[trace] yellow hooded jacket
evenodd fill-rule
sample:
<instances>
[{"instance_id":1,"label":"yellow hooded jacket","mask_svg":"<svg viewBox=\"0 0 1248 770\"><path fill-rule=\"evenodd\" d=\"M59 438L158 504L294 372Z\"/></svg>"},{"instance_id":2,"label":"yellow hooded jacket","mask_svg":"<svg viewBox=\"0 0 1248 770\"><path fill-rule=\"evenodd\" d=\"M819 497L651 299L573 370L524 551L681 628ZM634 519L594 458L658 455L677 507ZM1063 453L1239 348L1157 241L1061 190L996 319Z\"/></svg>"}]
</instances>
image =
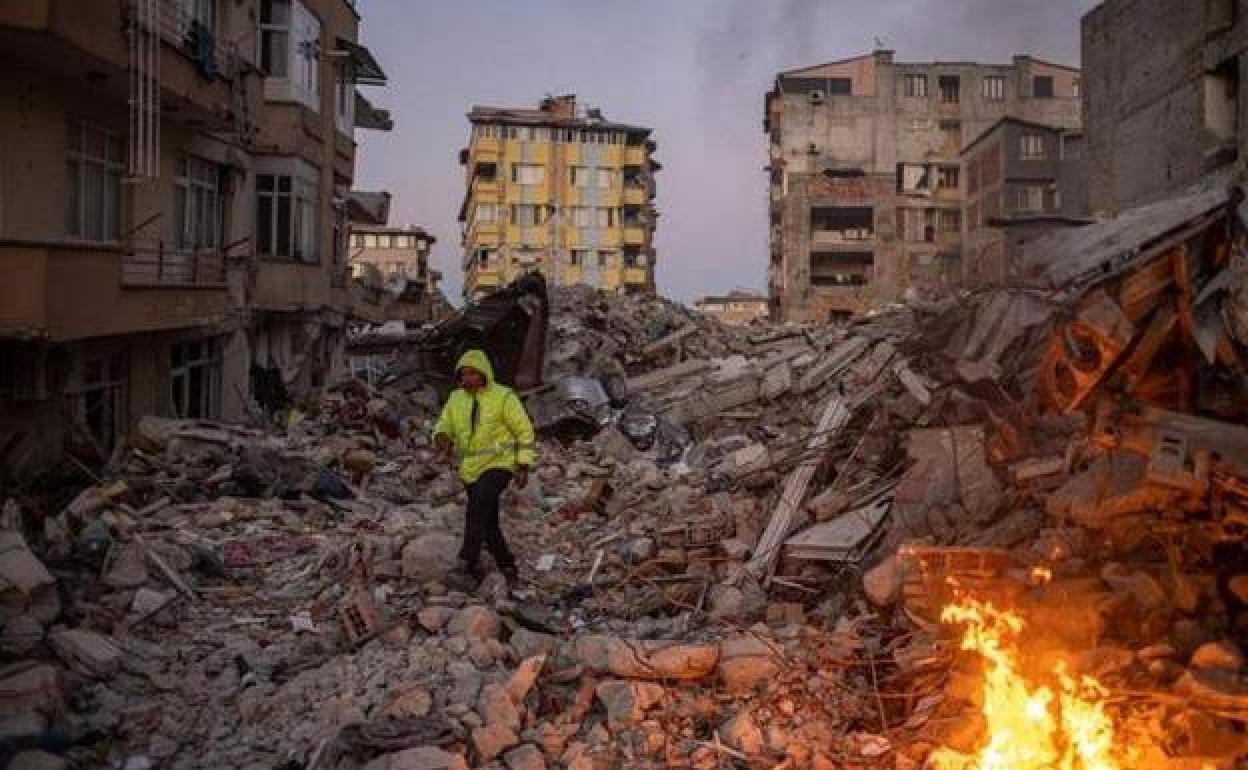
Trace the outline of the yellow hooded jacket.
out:
<instances>
[{"instance_id":1,"label":"yellow hooded jacket","mask_svg":"<svg viewBox=\"0 0 1248 770\"><path fill-rule=\"evenodd\" d=\"M509 388L495 382L493 368L486 354L479 350L469 350L462 355L456 366L457 373L466 366L482 373L488 383L475 396L462 388L452 391L434 427L433 436L444 435L449 437L461 459L460 476L465 483L473 483L487 470L497 468L513 472L517 466L532 466L535 459L534 431L530 420L518 396ZM475 427L472 416L474 401L478 412Z\"/></svg>"}]
</instances>

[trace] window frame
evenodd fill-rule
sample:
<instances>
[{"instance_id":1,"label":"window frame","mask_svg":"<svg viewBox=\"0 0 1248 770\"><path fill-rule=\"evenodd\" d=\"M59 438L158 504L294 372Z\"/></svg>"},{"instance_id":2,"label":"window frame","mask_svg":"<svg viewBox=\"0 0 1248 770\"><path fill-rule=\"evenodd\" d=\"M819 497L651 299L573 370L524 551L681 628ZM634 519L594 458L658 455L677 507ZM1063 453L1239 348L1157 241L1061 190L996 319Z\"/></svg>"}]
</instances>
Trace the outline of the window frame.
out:
<instances>
[{"instance_id":1,"label":"window frame","mask_svg":"<svg viewBox=\"0 0 1248 770\"><path fill-rule=\"evenodd\" d=\"M293 56L291 42L293 35L293 17L295 0L261 0L258 12L257 63L267 77L289 78ZM271 65L279 59L273 55L271 43L276 36L284 39L283 54L280 58L281 68L278 72ZM287 9L285 22L272 20L274 6L283 6ZM271 66L265 67L266 54ZM270 12L268 21L265 20L266 10Z\"/></svg>"},{"instance_id":2,"label":"window frame","mask_svg":"<svg viewBox=\"0 0 1248 770\"><path fill-rule=\"evenodd\" d=\"M907 73L903 75L903 95L907 98L928 98L929 94L927 75L923 73ZM918 83L921 87L913 88Z\"/></svg>"},{"instance_id":3,"label":"window frame","mask_svg":"<svg viewBox=\"0 0 1248 770\"><path fill-rule=\"evenodd\" d=\"M190 155L183 155L179 160L178 175L174 177L175 197L175 242L176 250L192 253L204 251L211 253L219 250L223 243L225 202L222 167L210 161ZM206 229L210 231L207 238L203 237ZM210 221L205 225L205 212Z\"/></svg>"},{"instance_id":4,"label":"window frame","mask_svg":"<svg viewBox=\"0 0 1248 770\"><path fill-rule=\"evenodd\" d=\"M1037 74L1032 76L1032 97L1036 99L1052 99L1056 98L1056 83L1053 75L1041 75ZM1047 84L1045 88L1047 92L1042 94L1040 86L1041 82Z\"/></svg>"},{"instance_id":5,"label":"window frame","mask_svg":"<svg viewBox=\"0 0 1248 770\"><path fill-rule=\"evenodd\" d=\"M961 77L958 75L939 75L937 78L938 89L942 104L956 104L960 103L960 95Z\"/></svg>"},{"instance_id":6,"label":"window frame","mask_svg":"<svg viewBox=\"0 0 1248 770\"><path fill-rule=\"evenodd\" d=\"M203 338L175 343L169 347L168 391L168 405L170 414L179 419L214 419L220 416L223 361L221 342L219 338ZM197 375L203 378L198 396L199 403L193 405L193 380ZM177 353L180 349L184 352L180 361ZM193 355L194 346L198 346L198 351Z\"/></svg>"},{"instance_id":7,"label":"window frame","mask_svg":"<svg viewBox=\"0 0 1248 770\"><path fill-rule=\"evenodd\" d=\"M1019 159L1025 161L1042 161L1047 160L1047 150L1045 146L1044 137L1042 134L1028 132L1020 133L1019 146ZM1030 151L1034 145L1035 152Z\"/></svg>"},{"instance_id":8,"label":"window frame","mask_svg":"<svg viewBox=\"0 0 1248 770\"><path fill-rule=\"evenodd\" d=\"M984 100L992 102L998 102L1005 101L1006 97L1006 77L999 75L987 75L982 77L981 86L981 95Z\"/></svg>"},{"instance_id":9,"label":"window frame","mask_svg":"<svg viewBox=\"0 0 1248 770\"><path fill-rule=\"evenodd\" d=\"M83 120L72 119L67 122L65 155L66 161L66 218L64 230L67 238L78 242L114 244L120 242L122 230L122 180L125 170L125 148L122 134ZM96 227L91 227L93 212L96 219ZM99 199L94 201L89 200L93 194Z\"/></svg>"}]
</instances>

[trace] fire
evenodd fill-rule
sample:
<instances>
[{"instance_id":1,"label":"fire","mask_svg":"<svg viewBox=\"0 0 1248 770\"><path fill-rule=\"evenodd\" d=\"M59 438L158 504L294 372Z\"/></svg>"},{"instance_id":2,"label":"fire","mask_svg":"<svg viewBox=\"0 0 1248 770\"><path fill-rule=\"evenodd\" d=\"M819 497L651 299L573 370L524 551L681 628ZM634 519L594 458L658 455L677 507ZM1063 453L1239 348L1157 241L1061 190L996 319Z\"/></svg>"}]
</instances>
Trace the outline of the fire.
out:
<instances>
[{"instance_id":1,"label":"fire","mask_svg":"<svg viewBox=\"0 0 1248 770\"><path fill-rule=\"evenodd\" d=\"M1020 669L1019 656L1012 643L1024 629L1024 622L1016 613L999 610L989 603L968 599L945 608L940 619L944 622L964 625L961 649L977 652L984 659L983 710L988 737L972 759L948 749L940 749L932 754L930 766L936 770L1124 770L1115 756L1114 724L1105 711L1106 690L1093 677L1071 675L1060 662L1055 668L1053 686L1029 683Z\"/></svg>"}]
</instances>

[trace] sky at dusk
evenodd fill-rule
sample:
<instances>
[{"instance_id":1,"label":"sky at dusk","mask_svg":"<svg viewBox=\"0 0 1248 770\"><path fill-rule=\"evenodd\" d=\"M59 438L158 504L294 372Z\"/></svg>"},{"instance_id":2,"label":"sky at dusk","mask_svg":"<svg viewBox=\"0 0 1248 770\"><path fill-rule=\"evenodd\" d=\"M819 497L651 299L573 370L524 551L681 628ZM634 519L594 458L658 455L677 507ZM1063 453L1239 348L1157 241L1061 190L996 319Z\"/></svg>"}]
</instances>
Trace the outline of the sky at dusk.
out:
<instances>
[{"instance_id":1,"label":"sky at dusk","mask_svg":"<svg viewBox=\"0 0 1248 770\"><path fill-rule=\"evenodd\" d=\"M575 93L582 105L601 108L608 119L652 127L663 169L657 176L657 280L660 293L682 301L739 287L766 290L766 138L762 131L763 96L779 71L862 54L882 43L901 61L946 60L1008 62L1015 52L1067 64L1079 64L1079 20L1098 0L562 0L362 0L361 41L373 51L391 80L385 88L360 87L372 103L390 110L396 125L391 133L358 129L357 189L383 189L392 192L391 225L420 225L437 236L432 262L443 273L446 296L458 304L461 283L458 213L465 182L457 151L466 145L469 127L465 115L472 105L532 107L546 94Z\"/></svg>"}]
</instances>

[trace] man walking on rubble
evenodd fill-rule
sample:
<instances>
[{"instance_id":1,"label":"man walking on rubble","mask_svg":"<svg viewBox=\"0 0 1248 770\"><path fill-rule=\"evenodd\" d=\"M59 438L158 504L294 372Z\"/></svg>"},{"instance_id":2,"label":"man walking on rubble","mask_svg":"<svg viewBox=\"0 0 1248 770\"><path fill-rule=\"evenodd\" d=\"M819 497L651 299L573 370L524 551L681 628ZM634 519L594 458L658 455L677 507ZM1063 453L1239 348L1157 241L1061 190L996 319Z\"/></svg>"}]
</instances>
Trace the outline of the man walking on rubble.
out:
<instances>
[{"instance_id":1,"label":"man walking on rubble","mask_svg":"<svg viewBox=\"0 0 1248 770\"><path fill-rule=\"evenodd\" d=\"M500 496L510 482L524 489L535 458L534 433L531 422L519 398L512 389L495 382L493 368L485 353L474 349L464 353L455 366L459 387L452 391L434 428L434 444L438 452L448 457L455 451L460 457L460 476L466 487L468 496L463 543L459 555L460 569L477 582L483 578L478 562L482 544L488 548L498 568L512 585L518 578L516 563L502 532L499 519Z\"/></svg>"}]
</instances>

